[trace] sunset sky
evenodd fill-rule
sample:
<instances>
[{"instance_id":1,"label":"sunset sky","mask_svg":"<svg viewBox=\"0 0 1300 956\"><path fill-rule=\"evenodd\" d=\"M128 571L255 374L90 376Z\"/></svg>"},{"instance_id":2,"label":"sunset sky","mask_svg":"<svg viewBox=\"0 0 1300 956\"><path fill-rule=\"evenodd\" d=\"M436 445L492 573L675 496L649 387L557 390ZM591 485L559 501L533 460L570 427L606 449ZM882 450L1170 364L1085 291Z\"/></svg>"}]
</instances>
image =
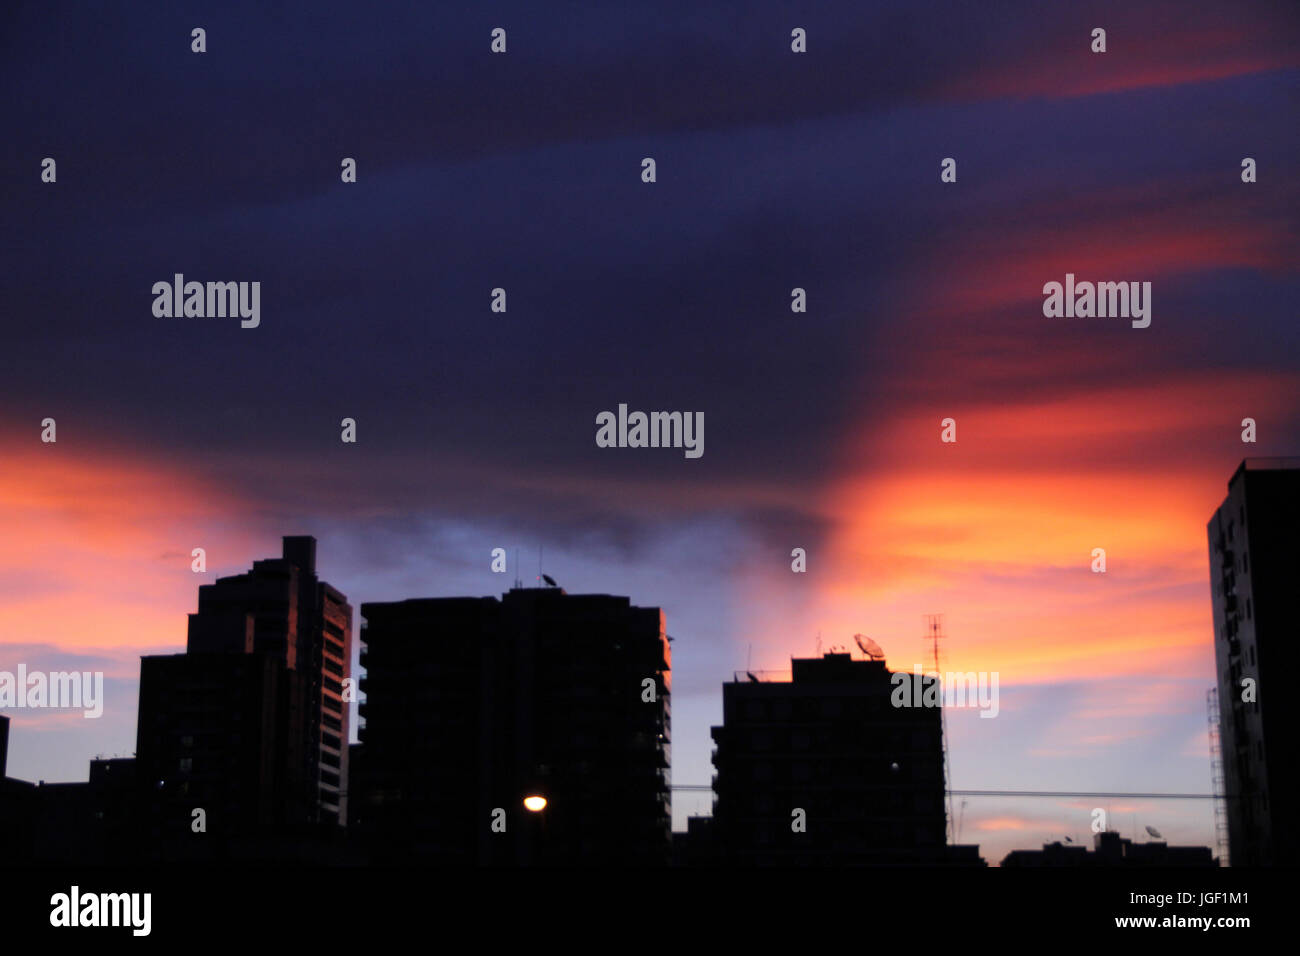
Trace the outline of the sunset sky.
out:
<instances>
[{"instance_id":1,"label":"sunset sky","mask_svg":"<svg viewBox=\"0 0 1300 956\"><path fill-rule=\"evenodd\" d=\"M721 720L721 683L741 668L788 670L790 659L870 634L896 669L926 662L922 615L945 614L944 669L1000 673L1000 714L948 713L952 786L963 789L1206 793L1210 786L1204 691L1214 683L1206 525L1242 457L1300 455L1299 193L1300 15L1294 3L682 3L680 11L591 2L406 4L378 15L362 5L225 3L216 12L193 5L21 4L0 37L6 135L0 143L4 347L0 379L0 670L105 670L105 715L11 710L10 776L84 781L91 756L134 751L139 655L182 651L198 585L278 554L281 534L315 534L321 574L353 602L498 593L544 569L571 593L616 593L664 609L673 643L673 776L680 785L711 782L709 727ZM1153 824L1173 843L1213 843L1207 801L969 798L960 834L989 860L1069 834L1085 842L1094 805L1127 835ZM154 318L151 285L179 273L198 281L261 281L261 327L222 318ZM595 415L618 408L704 412L705 451L597 448ZM1116 318L1044 318L1042 286L1072 273L1081 281L1150 281L1151 327ZM674 822L709 808L708 793L677 792ZM492 548L508 549L510 573L489 572ZM509 31L506 56L488 52L495 26ZM358 183L340 183L341 158L357 158ZM190 53L192 27L207 29L208 53ZM190 572L192 548L207 549L208 574ZM1108 53L1089 52L1092 28L1106 28ZM791 288L807 289L808 313L791 313ZM790 53L793 27L807 29L808 53ZM341 418L357 420L357 444L340 442ZM57 159L57 184L40 182L42 158ZM794 547L808 550L807 574L789 570ZM944 157L957 159L957 183L939 182ZM957 443L940 443L940 421L956 419ZM508 312L489 311L495 287L507 289ZM656 158L657 183L641 182L642 158ZM1258 182L1242 183L1242 158L1257 160ZM57 444L40 442L45 417L57 420ZM1257 420L1257 444L1240 440L1245 417ZM1106 574L1089 569L1097 547L1107 550Z\"/></svg>"}]
</instances>

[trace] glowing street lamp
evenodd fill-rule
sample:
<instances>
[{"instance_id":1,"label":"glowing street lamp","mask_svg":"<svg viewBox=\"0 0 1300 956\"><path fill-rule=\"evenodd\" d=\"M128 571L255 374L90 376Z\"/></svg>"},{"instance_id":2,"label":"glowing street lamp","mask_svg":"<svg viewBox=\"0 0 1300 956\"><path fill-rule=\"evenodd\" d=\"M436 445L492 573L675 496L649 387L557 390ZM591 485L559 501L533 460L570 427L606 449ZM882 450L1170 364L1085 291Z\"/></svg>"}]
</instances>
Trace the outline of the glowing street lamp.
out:
<instances>
[{"instance_id":1,"label":"glowing street lamp","mask_svg":"<svg viewBox=\"0 0 1300 956\"><path fill-rule=\"evenodd\" d=\"M538 795L529 795L523 801L524 807L529 811L535 813L539 813L546 808L548 802L544 796Z\"/></svg>"}]
</instances>

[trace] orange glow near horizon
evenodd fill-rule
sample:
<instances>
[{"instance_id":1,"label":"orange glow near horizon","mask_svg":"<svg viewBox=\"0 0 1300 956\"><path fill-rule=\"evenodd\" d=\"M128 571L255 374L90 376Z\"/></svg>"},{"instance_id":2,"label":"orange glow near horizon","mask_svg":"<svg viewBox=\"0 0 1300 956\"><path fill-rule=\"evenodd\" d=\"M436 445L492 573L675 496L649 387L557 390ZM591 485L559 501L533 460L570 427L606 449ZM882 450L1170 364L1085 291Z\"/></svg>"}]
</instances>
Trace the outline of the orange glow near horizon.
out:
<instances>
[{"instance_id":1,"label":"orange glow near horizon","mask_svg":"<svg viewBox=\"0 0 1300 956\"><path fill-rule=\"evenodd\" d=\"M1213 382L1157 381L1047 399L909 411L867 425L845 445L847 461L863 447L873 450L869 464L851 464L825 500L824 511L834 527L811 582L815 593L795 612L797 643L774 632L789 622L756 614L752 627L767 638L768 656L811 653L804 636L820 631L828 648L861 631L881 642L892 670L930 669L930 645L922 640L922 614L944 611L947 639L941 647L942 670L999 672L1003 686L1128 676L1207 677L1213 664L1205 526L1224 494L1233 466L1224 456L1240 452L1238 407L1260 416L1285 416L1298 389L1292 378L1222 376ZM957 420L957 443L940 443L940 420L950 415ZM1106 573L1092 572L1093 548L1106 549ZM1222 418L1219 442L1203 423ZM771 592L777 584L766 580L757 590Z\"/></svg>"},{"instance_id":2,"label":"orange glow near horizon","mask_svg":"<svg viewBox=\"0 0 1300 956\"><path fill-rule=\"evenodd\" d=\"M71 451L71 442L36 446L7 439L1 453L7 465L0 473L0 579L9 582L0 610L0 634L5 645L46 645L67 651L121 653L123 673L133 676L139 665L133 657L143 649L184 648L187 613L196 608L196 587L213 579L213 571L245 565L253 546L253 536L235 520L245 509L233 497L175 466L104 452ZM196 546L205 548L208 574L193 573L191 552Z\"/></svg>"}]
</instances>

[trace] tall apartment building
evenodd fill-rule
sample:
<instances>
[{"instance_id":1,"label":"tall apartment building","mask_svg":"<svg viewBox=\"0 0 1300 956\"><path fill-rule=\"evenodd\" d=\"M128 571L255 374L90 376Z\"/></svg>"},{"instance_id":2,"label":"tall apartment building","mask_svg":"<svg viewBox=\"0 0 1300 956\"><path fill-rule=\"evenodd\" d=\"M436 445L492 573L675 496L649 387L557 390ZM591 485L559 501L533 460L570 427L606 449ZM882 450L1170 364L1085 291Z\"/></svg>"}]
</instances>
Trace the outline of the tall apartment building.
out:
<instances>
[{"instance_id":1,"label":"tall apartment building","mask_svg":"<svg viewBox=\"0 0 1300 956\"><path fill-rule=\"evenodd\" d=\"M1226 795L1230 863L1234 866L1289 864L1297 860L1297 825L1290 807L1300 771L1300 724L1290 700L1289 682L1300 664L1300 636L1297 632L1297 597L1300 593L1300 459L1245 459L1228 482L1228 495L1207 525L1220 719L1219 734Z\"/></svg>"},{"instance_id":2,"label":"tall apartment building","mask_svg":"<svg viewBox=\"0 0 1300 956\"><path fill-rule=\"evenodd\" d=\"M557 588L515 589L500 598L419 599L362 605L363 728L359 729L361 778L354 783L353 819L376 859L493 865L558 864L659 865L668 863L671 845L670 794L670 654L661 609L633 607L625 596L569 595ZM547 800L541 812L529 812L522 802L530 796Z\"/></svg>"},{"instance_id":3,"label":"tall apartment building","mask_svg":"<svg viewBox=\"0 0 1300 956\"><path fill-rule=\"evenodd\" d=\"M190 615L186 654L142 658L136 772L151 809L145 817L155 837L171 844L181 823L188 831L191 809L202 806L208 815L209 832L240 839L278 829L346 825L349 716L342 683L350 674L351 609L343 595L316 577L314 538L284 537L282 558L255 561L252 571L199 587L199 612Z\"/></svg>"},{"instance_id":4,"label":"tall apartment building","mask_svg":"<svg viewBox=\"0 0 1300 956\"><path fill-rule=\"evenodd\" d=\"M947 847L941 710L937 707L894 707L892 674L881 660L854 660L848 653L828 653L819 658L793 659L789 681L768 681L749 675L723 685L723 725L712 729L715 745L715 808L708 842L719 863L742 865L875 865L960 862L981 866L977 847ZM911 701L912 675L902 675Z\"/></svg>"}]
</instances>

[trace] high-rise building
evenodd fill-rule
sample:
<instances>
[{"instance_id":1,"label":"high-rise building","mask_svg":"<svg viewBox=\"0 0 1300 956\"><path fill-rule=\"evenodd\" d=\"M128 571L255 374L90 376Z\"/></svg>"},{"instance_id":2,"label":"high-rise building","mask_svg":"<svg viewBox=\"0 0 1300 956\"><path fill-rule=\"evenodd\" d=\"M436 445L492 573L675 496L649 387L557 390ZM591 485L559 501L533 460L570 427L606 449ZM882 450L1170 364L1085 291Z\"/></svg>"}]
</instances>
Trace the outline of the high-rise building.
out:
<instances>
[{"instance_id":1,"label":"high-rise building","mask_svg":"<svg viewBox=\"0 0 1300 956\"><path fill-rule=\"evenodd\" d=\"M343 684L350 674L351 609L343 595L316 577L314 538L285 537L282 558L256 561L251 571L199 587L199 611L189 617L187 654L142 658L136 773L150 809L144 817L157 839L175 846L180 825L188 831L193 807L205 809L210 843L220 842L216 834L236 840L287 828L347 825L348 713Z\"/></svg>"},{"instance_id":2,"label":"high-rise building","mask_svg":"<svg viewBox=\"0 0 1300 956\"><path fill-rule=\"evenodd\" d=\"M353 807L353 818L376 860L418 860L450 864L667 864L670 853L670 654L661 609L633 607L625 596L569 595L557 588L515 589L500 598L419 599L362 605L363 727L359 729L362 778L353 783L363 804ZM546 800L544 808L532 813L523 803L530 796Z\"/></svg>"},{"instance_id":3,"label":"high-rise building","mask_svg":"<svg viewBox=\"0 0 1300 956\"><path fill-rule=\"evenodd\" d=\"M1289 680L1300 663L1300 642L1296 638L1296 597L1300 592L1300 459L1245 459L1228 482L1228 495L1208 524L1208 533L1218 695L1220 706L1219 732L1226 800L1230 864L1236 866L1290 863L1297 859L1297 826L1290 808L1300 770L1300 723L1290 702Z\"/></svg>"},{"instance_id":4,"label":"high-rise building","mask_svg":"<svg viewBox=\"0 0 1300 956\"><path fill-rule=\"evenodd\" d=\"M893 706L894 676L881 660L854 660L849 653L828 653L819 658L793 659L790 680L764 680L751 673L723 685L723 725L712 729L715 744L715 807L709 843L719 862L743 865L874 865L958 862L980 865L977 847L947 847L941 711L933 706ZM924 692L913 696L914 675L898 675L907 701L924 699ZM930 686L935 678L922 677L922 688Z\"/></svg>"}]
</instances>

